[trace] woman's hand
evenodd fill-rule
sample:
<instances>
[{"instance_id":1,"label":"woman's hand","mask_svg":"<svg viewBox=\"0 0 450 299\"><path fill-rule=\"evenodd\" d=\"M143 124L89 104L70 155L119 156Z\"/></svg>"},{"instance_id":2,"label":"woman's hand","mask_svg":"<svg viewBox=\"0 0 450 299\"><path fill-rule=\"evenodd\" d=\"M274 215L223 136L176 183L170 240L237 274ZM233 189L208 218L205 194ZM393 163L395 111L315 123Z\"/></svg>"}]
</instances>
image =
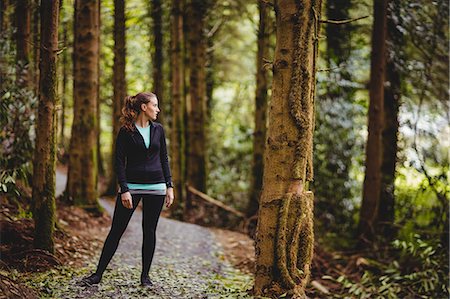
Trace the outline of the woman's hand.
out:
<instances>
[{"instance_id":1,"label":"woman's hand","mask_svg":"<svg viewBox=\"0 0 450 299\"><path fill-rule=\"evenodd\" d=\"M166 197L165 196L166 207L169 208L172 204L174 200L174 192L172 187L168 187L170 188L167 188Z\"/></svg>"},{"instance_id":2,"label":"woman's hand","mask_svg":"<svg viewBox=\"0 0 450 299\"><path fill-rule=\"evenodd\" d=\"M129 191L121 194L121 199L123 206L129 209L131 209L133 208L132 197L130 192Z\"/></svg>"}]
</instances>

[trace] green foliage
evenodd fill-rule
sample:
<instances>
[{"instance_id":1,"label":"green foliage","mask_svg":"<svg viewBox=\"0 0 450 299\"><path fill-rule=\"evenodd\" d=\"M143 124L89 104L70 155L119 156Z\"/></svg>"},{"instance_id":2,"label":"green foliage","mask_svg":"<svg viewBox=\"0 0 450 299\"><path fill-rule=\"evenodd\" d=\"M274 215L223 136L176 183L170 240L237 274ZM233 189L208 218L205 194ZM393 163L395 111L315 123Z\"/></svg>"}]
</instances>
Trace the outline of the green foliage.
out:
<instances>
[{"instance_id":1,"label":"green foliage","mask_svg":"<svg viewBox=\"0 0 450 299\"><path fill-rule=\"evenodd\" d=\"M257 14L256 5L250 5L239 0L217 2L211 12L209 23L218 30L211 37L212 48L214 59L212 64L208 66L212 72L214 84L213 95L209 109L210 116L207 134L208 142L208 170L207 189L209 195L237 208L244 210L247 204L252 162L252 138L254 123L254 103L256 36L257 21L253 19Z\"/></svg>"},{"instance_id":2,"label":"green foliage","mask_svg":"<svg viewBox=\"0 0 450 299\"><path fill-rule=\"evenodd\" d=\"M419 235L414 234L410 241L400 240L396 240L392 242L392 247L398 251L395 259L386 265L379 262L368 260L371 270L366 270L359 281L353 281L344 275L336 279L329 276L322 277L325 279L329 279L339 283L344 290L341 294L335 295L334 298L348 298L348 295L353 295L360 298L446 298L450 295L447 283L449 267L448 266L448 252L437 242L423 240Z\"/></svg>"},{"instance_id":3,"label":"green foliage","mask_svg":"<svg viewBox=\"0 0 450 299\"><path fill-rule=\"evenodd\" d=\"M0 39L0 74L1 78L0 103L0 126L2 129L0 133L0 192L16 197L20 196L20 190L17 184L19 180L25 185L29 184L30 178L32 174L32 163L34 151L33 139L35 116L34 114L37 106L37 98L31 90L17 85L15 79L16 68L20 68L24 67L20 63L16 65L15 58L15 51L12 41L4 37L12 33L8 31L1 33Z\"/></svg>"},{"instance_id":4,"label":"green foliage","mask_svg":"<svg viewBox=\"0 0 450 299\"><path fill-rule=\"evenodd\" d=\"M448 208L449 196L447 196L442 203L438 198L436 192L430 187L429 182L426 177L417 170L411 167L407 168L405 167L398 170L396 182L396 223L400 228L398 233L400 238L406 238L416 231L427 231L427 235L431 238L440 235L445 234L445 228L448 224L447 216L445 212ZM448 192L449 187L441 180L438 184L439 188L442 188L443 192ZM444 171L448 173L445 166L436 168L435 171Z\"/></svg>"},{"instance_id":5,"label":"green foliage","mask_svg":"<svg viewBox=\"0 0 450 299\"><path fill-rule=\"evenodd\" d=\"M220 98L221 103L221 109L213 110L212 117L214 120L210 126L208 159L209 157L208 194L222 201L239 209L244 209L247 202L247 196L249 185L252 161L252 139L251 139L253 119L247 116L245 110L250 109L251 102L248 100L243 101L241 94L249 94L249 90L240 91L241 86L237 84L237 90L234 97L228 96L225 90L216 90L216 94L220 94L225 95Z\"/></svg>"},{"instance_id":6,"label":"green foliage","mask_svg":"<svg viewBox=\"0 0 450 299\"><path fill-rule=\"evenodd\" d=\"M334 24L326 24L322 29L331 36L319 44L319 69L328 69L317 73L316 124L314 135L314 181L311 186L315 196L316 224L321 233L335 242L346 243L342 236L350 237L356 225L352 218L360 198L362 181L359 176L364 160L364 146L368 97L367 92L357 91L364 87L364 80L368 80L369 74L369 40L366 35L361 33L364 29L370 27L371 23L365 20L360 20L351 25L347 24L345 30ZM350 8L362 5L343 0L342 5L336 5L330 2L326 3L328 15L321 18L336 19L346 19L363 15L368 7L362 7L355 12Z\"/></svg>"}]
</instances>

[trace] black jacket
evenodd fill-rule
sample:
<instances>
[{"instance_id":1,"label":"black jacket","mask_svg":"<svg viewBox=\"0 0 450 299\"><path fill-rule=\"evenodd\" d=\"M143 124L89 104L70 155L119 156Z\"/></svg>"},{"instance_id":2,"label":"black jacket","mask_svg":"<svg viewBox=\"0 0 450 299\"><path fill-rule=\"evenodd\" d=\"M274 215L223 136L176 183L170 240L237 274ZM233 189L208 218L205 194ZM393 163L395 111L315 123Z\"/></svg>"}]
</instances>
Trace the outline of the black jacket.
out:
<instances>
[{"instance_id":1,"label":"black jacket","mask_svg":"<svg viewBox=\"0 0 450 299\"><path fill-rule=\"evenodd\" d=\"M120 187L120 194L129 191L127 183L166 183L169 187L172 183L164 131L162 125L156 122L150 122L150 145L148 149L145 146L144 140L134 124L131 132L122 125L116 139L115 162L115 167Z\"/></svg>"}]
</instances>

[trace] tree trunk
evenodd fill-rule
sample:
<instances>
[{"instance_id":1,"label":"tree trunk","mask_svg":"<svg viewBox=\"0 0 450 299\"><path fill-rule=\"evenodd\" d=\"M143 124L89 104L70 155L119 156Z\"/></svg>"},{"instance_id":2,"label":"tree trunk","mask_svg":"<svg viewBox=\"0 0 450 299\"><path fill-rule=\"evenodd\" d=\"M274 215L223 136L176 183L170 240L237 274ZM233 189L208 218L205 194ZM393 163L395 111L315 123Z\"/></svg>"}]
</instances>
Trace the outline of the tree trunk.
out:
<instances>
[{"instance_id":1,"label":"tree trunk","mask_svg":"<svg viewBox=\"0 0 450 299\"><path fill-rule=\"evenodd\" d=\"M126 73L126 38L125 31L126 33L125 18L125 1L119 0L115 0L114 5L114 53L113 78L113 116L112 120L113 126L113 134L114 138L117 136L121 125L119 120L122 114L121 112L127 92ZM110 179L106 193L106 194L111 195L117 192L117 175L115 171L115 167L111 167L109 172L110 174ZM115 144L113 141L111 152L112 154L111 166L115 165L114 152L115 154Z\"/></svg>"},{"instance_id":2,"label":"tree trunk","mask_svg":"<svg viewBox=\"0 0 450 299\"><path fill-rule=\"evenodd\" d=\"M184 183L187 183L188 172L187 167L187 162L189 154L188 149L189 145L188 128L188 105L190 102L189 83L190 74L189 39L190 31L188 19L190 16L187 11L188 5L188 0L182 0L183 34L183 41L182 39L183 47L183 70L183 77L182 75L184 91L183 92L185 102L183 107L184 125L184 152L182 156L185 158L184 162L183 177L186 179ZM188 203L188 197L186 197L186 206Z\"/></svg>"},{"instance_id":3,"label":"tree trunk","mask_svg":"<svg viewBox=\"0 0 450 299\"><path fill-rule=\"evenodd\" d=\"M395 201L394 193L395 189L395 176L397 157L397 147L399 123L398 117L401 93L401 82L399 66L401 65L400 53L402 53L401 48L404 43L402 33L398 30L400 10L400 0L394 0L387 6L387 46L386 73L386 81L389 83L384 85L384 127L382 133L382 151L381 174L381 190L379 202L378 217L378 233L390 241L395 235L394 225L395 211L394 207Z\"/></svg>"},{"instance_id":4,"label":"tree trunk","mask_svg":"<svg viewBox=\"0 0 450 299\"><path fill-rule=\"evenodd\" d=\"M185 98L184 100L183 57L182 47L183 39L183 26L182 5L181 0L172 0L171 23L171 84L172 112L172 121L171 140L170 145L172 178L174 183L175 198L173 212L177 217L181 217L183 209L184 197L184 177L183 172L185 163L184 154L185 143L184 136L185 131L184 124L184 116Z\"/></svg>"},{"instance_id":5,"label":"tree trunk","mask_svg":"<svg viewBox=\"0 0 450 299\"><path fill-rule=\"evenodd\" d=\"M8 27L8 20L7 16L8 0L0 0L0 33L4 34L3 33Z\"/></svg>"},{"instance_id":6,"label":"tree trunk","mask_svg":"<svg viewBox=\"0 0 450 299\"><path fill-rule=\"evenodd\" d=\"M206 140L205 136L206 102L205 62L206 60L206 38L204 34L205 19L207 10L207 6L204 1L196 0L191 0L188 6L188 17L186 20L189 31L188 40L189 38L189 53L190 71L189 98L187 104L188 124L187 139L188 137L187 174L188 184L205 193L206 185Z\"/></svg>"},{"instance_id":7,"label":"tree trunk","mask_svg":"<svg viewBox=\"0 0 450 299\"><path fill-rule=\"evenodd\" d=\"M3 47L4 41L9 40L8 28L9 22L8 10L9 4L8 0L0 0L0 37L3 41L1 43ZM5 76L4 71L3 73L3 68L0 68L0 91L3 96L3 83ZM5 57L0 57L0 63L3 64L5 59Z\"/></svg>"},{"instance_id":8,"label":"tree trunk","mask_svg":"<svg viewBox=\"0 0 450 299\"><path fill-rule=\"evenodd\" d=\"M263 186L258 213L258 221L256 237L256 254L255 295L278 296L286 292L288 298L305 298L304 290L309 278L313 251L313 192L307 191L308 183L313 179L312 152L312 142L314 126L314 108L315 78L321 1L305 1L282 0L275 1L276 21L276 44L273 74L272 94L264 162Z\"/></svg>"},{"instance_id":9,"label":"tree trunk","mask_svg":"<svg viewBox=\"0 0 450 299\"><path fill-rule=\"evenodd\" d=\"M153 91L157 96L159 104L163 111L166 106L164 100L164 90L163 67L163 45L162 22L162 15L163 13L161 4L161 0L152 0L151 10L151 14L153 21L154 52L153 55ZM158 116L158 120L160 123L164 123L164 117L163 113Z\"/></svg>"},{"instance_id":10,"label":"tree trunk","mask_svg":"<svg viewBox=\"0 0 450 299\"><path fill-rule=\"evenodd\" d=\"M98 174L97 157L97 115L98 71L98 61L99 7L98 0L75 0L74 50L73 54L74 62L74 83L73 87L74 101L74 117L70 145L68 179L66 191L68 199L77 205L97 211L99 207L97 196L97 178Z\"/></svg>"},{"instance_id":11,"label":"tree trunk","mask_svg":"<svg viewBox=\"0 0 450 299\"><path fill-rule=\"evenodd\" d=\"M32 72L34 80L34 86L35 94L38 95L39 89L39 64L40 48L36 45L39 45L40 31L39 26L39 22L40 0L34 0L33 7L32 35L33 35L33 72Z\"/></svg>"},{"instance_id":12,"label":"tree trunk","mask_svg":"<svg viewBox=\"0 0 450 299\"><path fill-rule=\"evenodd\" d=\"M61 125L60 134L60 144L63 149L66 149L65 142L64 127L65 129L65 114L67 103L67 97L68 89L67 91L68 75L68 51L69 47L67 34L68 28L68 22L64 22L62 25L63 29L63 47L66 47L62 53L62 77L61 100L61 117L60 122L61 120L60 127Z\"/></svg>"},{"instance_id":13,"label":"tree trunk","mask_svg":"<svg viewBox=\"0 0 450 299\"><path fill-rule=\"evenodd\" d=\"M206 63L205 67L206 95L206 109L205 113L206 121L206 126L205 131L209 132L210 123L212 111L214 105L213 100L213 96L214 88L216 84L215 75L215 67L216 63L214 57L214 34L206 37ZM211 31L212 27L211 25L208 25L207 31ZM207 133L206 136L207 139Z\"/></svg>"},{"instance_id":14,"label":"tree trunk","mask_svg":"<svg viewBox=\"0 0 450 299\"><path fill-rule=\"evenodd\" d=\"M31 6L28 0L23 0L16 3L16 9L15 13L17 30L16 33L16 79L18 87L30 87L30 72L29 68L30 58L30 47L31 39L30 41L31 15Z\"/></svg>"},{"instance_id":15,"label":"tree trunk","mask_svg":"<svg viewBox=\"0 0 450 299\"><path fill-rule=\"evenodd\" d=\"M372 43L371 66L369 97L370 98L368 124L368 135L366 147L366 163L365 177L363 187L363 197L360 212L360 217L358 231L359 246L365 246L370 244L373 240L378 213L381 183L382 142L384 94L384 86L386 61L385 57L386 49L386 30L387 0L382 0L378 1L374 1L374 21L372 35Z\"/></svg>"},{"instance_id":16,"label":"tree trunk","mask_svg":"<svg viewBox=\"0 0 450 299\"><path fill-rule=\"evenodd\" d=\"M56 64L58 44L58 28L59 0L53 1L43 1L41 5L41 45L40 71L41 75L38 114L36 129L36 140L33 171L32 200L33 219L35 224L34 243L35 248L44 249L54 254L54 246L53 235L55 223L55 191L56 179L55 175L56 159L56 130L57 80L57 68Z\"/></svg>"},{"instance_id":17,"label":"tree trunk","mask_svg":"<svg viewBox=\"0 0 450 299\"><path fill-rule=\"evenodd\" d=\"M98 174L96 178L98 183L98 176L104 176L105 173L101 151L100 130L101 132L101 114L100 107L101 103L100 92L100 81L101 75L100 62L101 52L100 54L101 46L100 48L101 43L100 39L101 17L101 1L98 1L98 22L99 34L97 35L98 45L97 49L98 53L97 66L98 71L97 72L98 79L97 80L98 84L97 85L97 98L96 103L97 107L96 111L97 115L97 123L96 121L97 126L96 130L97 134L97 158Z\"/></svg>"},{"instance_id":18,"label":"tree trunk","mask_svg":"<svg viewBox=\"0 0 450 299\"><path fill-rule=\"evenodd\" d=\"M249 203L247 209L247 214L249 217L255 215L258 210L258 203L262 187L262 178L264 167L263 159L267 128L268 88L269 78L268 71L264 68L265 63L264 59L269 59L270 35L270 27L271 21L269 11L270 8L267 2L258 1L259 15L259 25L257 39L257 59L255 107L255 126L253 140L253 159Z\"/></svg>"}]
</instances>

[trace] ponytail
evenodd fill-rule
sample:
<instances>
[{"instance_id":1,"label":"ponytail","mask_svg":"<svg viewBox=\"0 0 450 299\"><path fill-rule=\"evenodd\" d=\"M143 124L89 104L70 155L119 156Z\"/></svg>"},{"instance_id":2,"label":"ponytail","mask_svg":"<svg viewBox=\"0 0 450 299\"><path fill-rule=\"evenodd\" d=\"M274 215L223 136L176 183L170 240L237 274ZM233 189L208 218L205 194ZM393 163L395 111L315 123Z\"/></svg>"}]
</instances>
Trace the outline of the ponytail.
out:
<instances>
[{"instance_id":1,"label":"ponytail","mask_svg":"<svg viewBox=\"0 0 450 299\"><path fill-rule=\"evenodd\" d=\"M141 105L149 102L152 97L156 98L155 94L148 92L141 92L134 96L126 96L124 102L124 106L122 109L122 115L120 119L124 127L130 131L134 131L134 124L141 110Z\"/></svg>"},{"instance_id":2,"label":"ponytail","mask_svg":"<svg viewBox=\"0 0 450 299\"><path fill-rule=\"evenodd\" d=\"M137 117L139 111L138 111L134 108L135 100L135 96L126 96L124 102L124 106L122 109L122 115L120 119L120 120L125 127L130 131L134 130L133 126L133 122L134 123Z\"/></svg>"}]
</instances>

